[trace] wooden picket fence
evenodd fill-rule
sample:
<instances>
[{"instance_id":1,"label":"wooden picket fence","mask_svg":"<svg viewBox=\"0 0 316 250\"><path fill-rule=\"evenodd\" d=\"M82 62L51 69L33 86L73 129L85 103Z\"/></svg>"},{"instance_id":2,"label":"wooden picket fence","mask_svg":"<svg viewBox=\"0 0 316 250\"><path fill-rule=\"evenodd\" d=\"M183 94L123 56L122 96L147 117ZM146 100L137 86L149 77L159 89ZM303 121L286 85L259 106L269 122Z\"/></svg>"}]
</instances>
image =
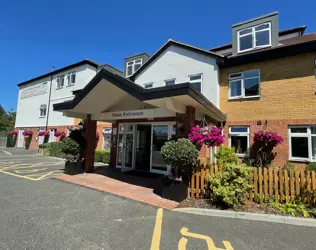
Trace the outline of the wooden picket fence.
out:
<instances>
[{"instance_id":1,"label":"wooden picket fence","mask_svg":"<svg viewBox=\"0 0 316 250\"><path fill-rule=\"evenodd\" d=\"M273 196L277 201L283 202L291 200L295 200L298 196L316 189L316 175L314 171L294 170L284 170L276 168L275 169L269 168L255 168L249 171L249 184L254 187L244 196L251 201L260 202L267 201L270 196ZM218 172L222 172L223 168L216 165L204 165L196 172L191 175L190 188L189 192L191 197L200 198L204 198L207 194L208 180L214 176ZM307 202L316 202L314 196L313 201L305 200Z\"/></svg>"}]
</instances>

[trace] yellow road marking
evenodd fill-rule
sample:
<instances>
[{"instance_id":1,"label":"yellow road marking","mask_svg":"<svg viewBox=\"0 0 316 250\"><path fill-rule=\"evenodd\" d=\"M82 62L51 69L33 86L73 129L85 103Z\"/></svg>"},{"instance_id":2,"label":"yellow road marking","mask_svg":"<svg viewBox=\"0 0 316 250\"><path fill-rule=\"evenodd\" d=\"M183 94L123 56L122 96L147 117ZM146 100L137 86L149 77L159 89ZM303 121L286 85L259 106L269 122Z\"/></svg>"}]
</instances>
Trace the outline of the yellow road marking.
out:
<instances>
[{"instance_id":1,"label":"yellow road marking","mask_svg":"<svg viewBox=\"0 0 316 250\"><path fill-rule=\"evenodd\" d=\"M38 178L37 180L41 180L47 176L51 174L57 172L61 172L57 170L58 171L53 171L46 174Z\"/></svg>"},{"instance_id":2,"label":"yellow road marking","mask_svg":"<svg viewBox=\"0 0 316 250\"><path fill-rule=\"evenodd\" d=\"M225 247L225 249L216 247L213 240L209 236L198 234L188 232L188 228L183 227L180 231L181 234L185 236L195 238L204 240L207 242L208 250L234 250L231 245L229 241L223 241L223 243ZM178 250L186 250L186 245L188 241L186 238L182 237L179 242L178 245Z\"/></svg>"},{"instance_id":3,"label":"yellow road marking","mask_svg":"<svg viewBox=\"0 0 316 250\"><path fill-rule=\"evenodd\" d=\"M157 211L155 226L153 234L151 246L151 250L159 250L160 248L161 231L162 227L163 209L161 208L160 207Z\"/></svg>"},{"instance_id":4,"label":"yellow road marking","mask_svg":"<svg viewBox=\"0 0 316 250\"><path fill-rule=\"evenodd\" d=\"M47 168L44 168L40 169L33 169L19 170L14 170L14 172L24 174L37 172L45 170L47 170Z\"/></svg>"},{"instance_id":5,"label":"yellow road marking","mask_svg":"<svg viewBox=\"0 0 316 250\"><path fill-rule=\"evenodd\" d=\"M36 181L36 179L28 177L28 176L17 175L17 174L12 173L1 170L0 171L0 172L10 175L17 177L18 177L30 180L35 181Z\"/></svg>"},{"instance_id":6,"label":"yellow road marking","mask_svg":"<svg viewBox=\"0 0 316 250\"><path fill-rule=\"evenodd\" d=\"M37 164L33 164L35 165L29 164L17 164L10 166L7 167L2 169L2 170L5 169L10 169L14 168L18 169L23 168L31 168L36 167L42 164L43 163L39 163Z\"/></svg>"}]
</instances>

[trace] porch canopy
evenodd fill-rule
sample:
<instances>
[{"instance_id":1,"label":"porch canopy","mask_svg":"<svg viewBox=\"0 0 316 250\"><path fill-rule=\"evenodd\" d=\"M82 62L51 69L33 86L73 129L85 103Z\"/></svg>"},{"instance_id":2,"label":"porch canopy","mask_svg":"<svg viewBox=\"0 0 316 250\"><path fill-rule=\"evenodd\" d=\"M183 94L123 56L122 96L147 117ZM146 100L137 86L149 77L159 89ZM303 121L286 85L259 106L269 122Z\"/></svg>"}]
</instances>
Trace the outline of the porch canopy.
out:
<instances>
[{"instance_id":1,"label":"porch canopy","mask_svg":"<svg viewBox=\"0 0 316 250\"><path fill-rule=\"evenodd\" d=\"M186 113L186 107L190 106L195 108L195 120L201 120L204 114L214 121L223 123L226 119L226 115L222 112L205 97L199 92L194 89L190 83L185 83L149 89L146 89L123 77L113 73L105 69L101 69L93 79L77 94L73 100L61 103L54 104L54 110L62 112L65 116L86 119L89 117L92 120L112 122L122 119L135 119L148 118L171 117L175 117L177 113L183 114Z\"/></svg>"}]
</instances>

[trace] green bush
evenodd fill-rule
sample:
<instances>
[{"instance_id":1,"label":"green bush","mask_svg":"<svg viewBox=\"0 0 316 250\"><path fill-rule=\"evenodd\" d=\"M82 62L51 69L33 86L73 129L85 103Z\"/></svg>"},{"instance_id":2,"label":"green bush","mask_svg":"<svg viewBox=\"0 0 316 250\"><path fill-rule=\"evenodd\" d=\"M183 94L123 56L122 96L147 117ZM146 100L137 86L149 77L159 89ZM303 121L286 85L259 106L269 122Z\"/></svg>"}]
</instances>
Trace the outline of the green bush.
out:
<instances>
[{"instance_id":1,"label":"green bush","mask_svg":"<svg viewBox=\"0 0 316 250\"><path fill-rule=\"evenodd\" d=\"M44 154L49 156L58 157L63 157L63 154L61 150L62 145L61 142L53 142L49 143L43 144L42 145L45 150Z\"/></svg>"},{"instance_id":2,"label":"green bush","mask_svg":"<svg viewBox=\"0 0 316 250\"><path fill-rule=\"evenodd\" d=\"M289 171L292 170L292 171L295 170L295 166L292 162L288 161L286 162L288 163L284 164L284 166L282 168L283 171L285 169Z\"/></svg>"},{"instance_id":3,"label":"green bush","mask_svg":"<svg viewBox=\"0 0 316 250\"><path fill-rule=\"evenodd\" d=\"M305 204L304 204L301 202L300 201L288 202L284 204L280 203L273 198L270 198L268 202L268 206L272 208L277 209L281 212L285 214L289 214L293 216L299 216L310 217L310 215L306 208Z\"/></svg>"},{"instance_id":4,"label":"green bush","mask_svg":"<svg viewBox=\"0 0 316 250\"><path fill-rule=\"evenodd\" d=\"M252 187L248 183L249 171L249 167L243 164L238 164L233 163L224 165L223 172L219 172L215 174L215 176L209 179L210 188L211 202L217 205L224 207L224 208L229 207L235 207L240 204L240 201L244 198L244 194Z\"/></svg>"},{"instance_id":5,"label":"green bush","mask_svg":"<svg viewBox=\"0 0 316 250\"><path fill-rule=\"evenodd\" d=\"M316 162L310 162L307 167L306 170L311 171L316 171Z\"/></svg>"},{"instance_id":6,"label":"green bush","mask_svg":"<svg viewBox=\"0 0 316 250\"><path fill-rule=\"evenodd\" d=\"M219 165L223 165L229 163L227 164L233 163L237 164L239 159L233 148L228 147L221 145L219 148L218 152L215 155L216 158Z\"/></svg>"},{"instance_id":7,"label":"green bush","mask_svg":"<svg viewBox=\"0 0 316 250\"><path fill-rule=\"evenodd\" d=\"M45 144L41 144L37 145L40 147L38 148L46 149L49 145L49 143L43 143Z\"/></svg>"},{"instance_id":8,"label":"green bush","mask_svg":"<svg viewBox=\"0 0 316 250\"><path fill-rule=\"evenodd\" d=\"M62 140L64 141L59 142L61 146L61 151L63 155L63 157L69 161L74 162L79 160L79 157L81 152L81 148L78 142L71 138L69 137L67 137Z\"/></svg>"},{"instance_id":9,"label":"green bush","mask_svg":"<svg viewBox=\"0 0 316 250\"><path fill-rule=\"evenodd\" d=\"M95 162L102 162L108 164L110 159L110 154L109 150L96 150L95 153Z\"/></svg>"},{"instance_id":10,"label":"green bush","mask_svg":"<svg viewBox=\"0 0 316 250\"><path fill-rule=\"evenodd\" d=\"M199 153L195 146L192 142L187 139L183 138L181 138L176 141L172 141L166 142L163 147L162 145L161 151L160 151L163 157L165 162L173 167L186 167L195 166L197 163L198 155Z\"/></svg>"}]
</instances>

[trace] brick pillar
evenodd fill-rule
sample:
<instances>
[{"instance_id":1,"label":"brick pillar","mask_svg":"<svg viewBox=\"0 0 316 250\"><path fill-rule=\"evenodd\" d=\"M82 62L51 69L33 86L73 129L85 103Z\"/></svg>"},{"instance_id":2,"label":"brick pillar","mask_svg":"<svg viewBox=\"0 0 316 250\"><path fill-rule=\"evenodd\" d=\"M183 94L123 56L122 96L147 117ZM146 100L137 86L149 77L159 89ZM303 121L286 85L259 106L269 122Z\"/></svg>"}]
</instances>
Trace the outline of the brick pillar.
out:
<instances>
[{"instance_id":1,"label":"brick pillar","mask_svg":"<svg viewBox=\"0 0 316 250\"><path fill-rule=\"evenodd\" d=\"M186 106L186 115L185 119L186 127L186 135L187 137L190 133L191 128L194 126L195 126L195 108L190 106Z\"/></svg>"},{"instance_id":2,"label":"brick pillar","mask_svg":"<svg viewBox=\"0 0 316 250\"><path fill-rule=\"evenodd\" d=\"M84 134L86 141L86 145L84 153L84 171L87 172L93 172L94 168L94 156L96 145L96 133L97 121L91 120L89 116L88 117L88 118L84 120L85 131Z\"/></svg>"}]
</instances>

